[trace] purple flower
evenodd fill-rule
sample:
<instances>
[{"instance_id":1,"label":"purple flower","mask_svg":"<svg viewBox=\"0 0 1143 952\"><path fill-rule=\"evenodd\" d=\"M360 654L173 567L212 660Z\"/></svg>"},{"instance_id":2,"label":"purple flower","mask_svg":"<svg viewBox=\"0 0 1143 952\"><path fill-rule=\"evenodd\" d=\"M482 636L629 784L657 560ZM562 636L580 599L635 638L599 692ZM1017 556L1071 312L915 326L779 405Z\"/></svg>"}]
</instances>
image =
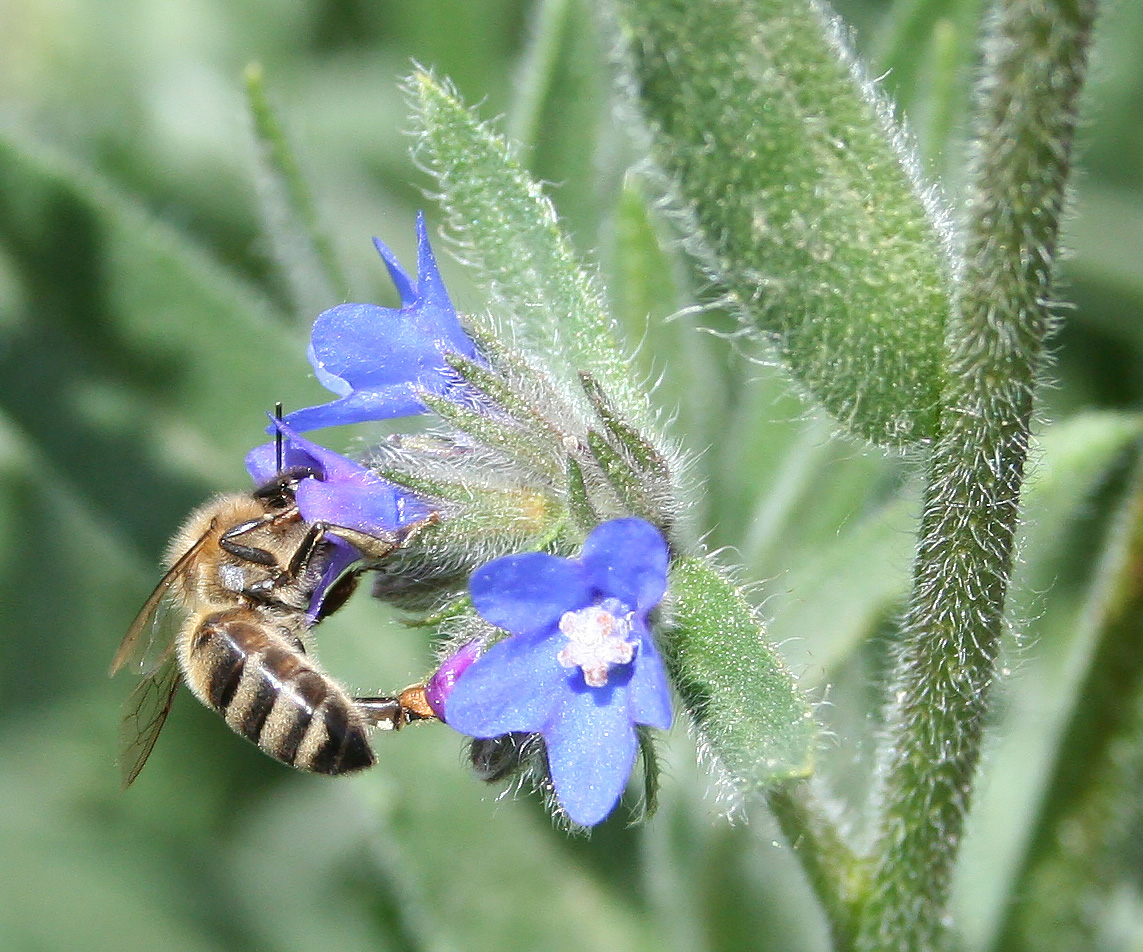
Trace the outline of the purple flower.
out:
<instances>
[{"instance_id":1,"label":"purple flower","mask_svg":"<svg viewBox=\"0 0 1143 952\"><path fill-rule=\"evenodd\" d=\"M458 679L480 655L480 645L478 641L468 641L447 658L429 680L425 687L426 701L437 717L443 720L446 702Z\"/></svg>"},{"instance_id":2,"label":"purple flower","mask_svg":"<svg viewBox=\"0 0 1143 952\"><path fill-rule=\"evenodd\" d=\"M404 490L342 455L300 437L284 421L274 419L273 424L283 436L281 471L302 470L310 474L299 480L295 493L299 512L307 522L323 522L383 539L428 516L431 508ZM322 580L310 602L309 616L316 619L327 589L349 565L361 559L363 553L334 532L326 538L334 547L334 554L325 567ZM260 486L279 475L276 443L272 442L256 447L246 457L247 471Z\"/></svg>"},{"instance_id":3,"label":"purple flower","mask_svg":"<svg viewBox=\"0 0 1143 952\"><path fill-rule=\"evenodd\" d=\"M443 394L465 384L443 359L446 352L477 360L475 345L461 326L445 288L430 245L422 213L418 214L416 226L418 243L417 281L413 282L393 254L379 239L373 239L400 296L401 308L392 309L370 304L346 303L322 312L314 323L308 355L319 382L341 398L324 405L297 410L286 417L287 424L299 432L338 425L400 417L427 412L417 390Z\"/></svg>"},{"instance_id":4,"label":"purple flower","mask_svg":"<svg viewBox=\"0 0 1143 952\"><path fill-rule=\"evenodd\" d=\"M647 615L665 593L669 550L660 532L642 519L624 518L602 524L589 535L578 560L534 552L497 559L476 570L470 581L471 598L480 616L511 634L462 671L445 702L445 721L460 732L482 739L515 732L540 733L546 742L552 781L561 804L572 821L589 827L603 820L615 807L631 771L637 751L636 724L665 729L671 724L670 694L664 668L647 623Z\"/></svg>"}]
</instances>

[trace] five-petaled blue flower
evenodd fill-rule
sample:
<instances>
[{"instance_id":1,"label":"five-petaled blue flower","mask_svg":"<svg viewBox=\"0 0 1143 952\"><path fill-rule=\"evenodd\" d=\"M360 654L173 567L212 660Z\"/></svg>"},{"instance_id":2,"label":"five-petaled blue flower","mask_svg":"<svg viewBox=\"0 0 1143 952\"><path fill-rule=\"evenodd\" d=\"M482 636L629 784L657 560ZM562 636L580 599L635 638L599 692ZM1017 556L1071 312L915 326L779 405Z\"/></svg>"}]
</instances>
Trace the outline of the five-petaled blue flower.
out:
<instances>
[{"instance_id":1,"label":"five-petaled blue flower","mask_svg":"<svg viewBox=\"0 0 1143 952\"><path fill-rule=\"evenodd\" d=\"M401 417L426 412L417 391L446 394L465 385L444 359L446 352L478 360L475 346L461 325L446 290L431 247L422 213L418 215L416 225L418 244L417 281L413 282L390 250L378 239L373 239L400 296L399 310L369 304L345 303L321 313L314 323L308 355L319 382L341 398L327 404L298 410L287 415L286 422L296 431L302 432L331 426Z\"/></svg>"},{"instance_id":2,"label":"five-petaled blue flower","mask_svg":"<svg viewBox=\"0 0 1143 952\"><path fill-rule=\"evenodd\" d=\"M670 694L663 664L647 624L648 613L659 603L667 587L668 548L659 530L639 518L623 518L599 525L588 537L578 560L536 552L498 558L474 572L469 583L472 600L481 617L510 633L459 674L444 703L446 722L460 732L483 739L513 732L539 733L544 737L555 794L571 820L585 826L597 824L612 811L623 790L637 755L636 724L665 729L671 724Z\"/></svg>"},{"instance_id":3,"label":"five-petaled blue flower","mask_svg":"<svg viewBox=\"0 0 1143 952\"><path fill-rule=\"evenodd\" d=\"M267 483L282 472L296 471L307 473L298 482L295 497L300 514L307 522L322 522L383 538L429 516L430 508L404 490L342 455L298 436L285 421L274 419L274 425L283 437L281 471L276 443L262 444L246 456L247 471L259 485ZM322 580L312 598L308 614L312 620L318 616L327 589L348 566L359 560L362 553L332 532L326 539L334 546L334 554L325 567Z\"/></svg>"}]
</instances>

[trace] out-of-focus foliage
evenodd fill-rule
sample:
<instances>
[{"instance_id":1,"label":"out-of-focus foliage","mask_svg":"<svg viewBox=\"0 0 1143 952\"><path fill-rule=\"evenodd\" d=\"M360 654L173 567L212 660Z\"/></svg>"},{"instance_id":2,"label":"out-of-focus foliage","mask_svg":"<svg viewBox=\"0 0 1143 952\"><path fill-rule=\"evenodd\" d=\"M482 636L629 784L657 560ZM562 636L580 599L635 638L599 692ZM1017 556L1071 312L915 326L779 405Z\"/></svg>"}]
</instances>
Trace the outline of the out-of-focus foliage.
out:
<instances>
[{"instance_id":1,"label":"out-of-focus foliage","mask_svg":"<svg viewBox=\"0 0 1143 952\"><path fill-rule=\"evenodd\" d=\"M258 60L347 281L340 298L394 303L368 238L379 233L404 260L413 260L411 220L432 183L408 159L408 110L397 87L413 59L432 68L524 142L531 173L545 181L582 254L598 263L642 376L662 379L655 401L694 456L695 526L715 546L733 546L790 667L818 696L835 738L818 756L828 783L856 798L867 775L886 640L906 590L916 499L903 461L833 437L833 425L799 401L765 354L694 326L730 331L722 315L684 310L705 292L645 203L642 183L625 175L635 152L610 110L606 48L579 0L539 3L451 0L279 2L30 0L0 9L0 865L0 947L21 952L89 950L632 949L824 949L827 931L788 847L776 845L765 812L747 807L749 825L727 826L681 729L667 746L659 813L646 828L626 829L620 813L588 839L567 840L531 799L497 801L461 768L459 737L436 724L377 739L380 765L367 776L335 782L298 775L265 759L199 706L181 697L146 772L121 795L114 763L117 711L130 686L104 674L125 627L155 582L160 548L191 507L214 491L245 488L242 454L263 439L264 410L278 398L294 408L324 399L303 358L309 314L297 314L259 221L257 173L241 75ZM1083 737L1085 706L1075 702L1092 658L1104 657L1100 593L1115 582L1107 541L1130 511L1143 379L1143 7L1124 2L1108 8L1096 52L1062 295L1070 301L1042 414L1046 437L1034 456L1010 664L961 871L957 908L968 949L990 946L1017 874L1053 858L1041 836L1064 806L1048 793L1069 772L1060 737ZM838 9L917 136L926 171L955 197L964 156L958 145L980 17L979 0L846 0ZM318 632L322 661L361 690L390 689L424 676L431 663L426 634L406 628L362 594ZM1143 925L1138 815L1117 816L1125 845L1102 862L1092 898L1108 949L1139 939ZM441 256L459 307L481 300L463 268Z\"/></svg>"}]
</instances>

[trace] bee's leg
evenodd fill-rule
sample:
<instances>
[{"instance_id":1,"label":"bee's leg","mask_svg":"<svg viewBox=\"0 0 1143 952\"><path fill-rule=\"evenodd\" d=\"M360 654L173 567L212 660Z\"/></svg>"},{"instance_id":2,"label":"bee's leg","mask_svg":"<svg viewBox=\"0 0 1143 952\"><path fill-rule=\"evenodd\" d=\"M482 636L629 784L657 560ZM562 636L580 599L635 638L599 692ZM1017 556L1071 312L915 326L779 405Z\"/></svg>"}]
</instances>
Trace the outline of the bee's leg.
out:
<instances>
[{"instance_id":1,"label":"bee's leg","mask_svg":"<svg viewBox=\"0 0 1143 952\"><path fill-rule=\"evenodd\" d=\"M295 553L287 570L290 578L297 578L312 559L314 551L327 535L334 535L353 546L369 561L378 562L382 560L396 549L416 536L422 529L439 521L439 513L433 512L428 517L413 524L399 532L371 533L326 522L314 522L307 535Z\"/></svg>"},{"instance_id":2,"label":"bee's leg","mask_svg":"<svg viewBox=\"0 0 1143 952\"><path fill-rule=\"evenodd\" d=\"M384 730L397 730L414 721L432 719L436 717L426 698L424 685L415 685L405 689L396 697L355 698L354 703L365 719L372 725Z\"/></svg>"},{"instance_id":3,"label":"bee's leg","mask_svg":"<svg viewBox=\"0 0 1143 952\"><path fill-rule=\"evenodd\" d=\"M394 533L387 533L383 535L377 535L331 524L323 523L322 528L325 533L334 535L358 549L364 557L373 561L379 561L396 549L400 544L400 538Z\"/></svg>"},{"instance_id":4,"label":"bee's leg","mask_svg":"<svg viewBox=\"0 0 1143 952\"><path fill-rule=\"evenodd\" d=\"M271 552L262 548L246 545L237 541L239 537L263 526L273 517L263 517L240 524L229 529L219 537L219 546L227 552L245 561L268 566L276 566L278 562L277 557Z\"/></svg>"},{"instance_id":5,"label":"bee's leg","mask_svg":"<svg viewBox=\"0 0 1143 952\"><path fill-rule=\"evenodd\" d=\"M283 514L269 514L230 528L219 537L219 545L225 551L244 561L272 567L275 571L245 587L241 593L260 603L273 604L279 601L281 588L294 582L304 574L324 539L326 528L324 523L313 523L291 557L288 565L281 567L277 554L268 550L237 541L238 537L280 521ZM334 586L336 593L331 607L323 613L323 617L342 605L353 589L355 582L345 584L343 593L340 579ZM295 509L290 519L299 518Z\"/></svg>"},{"instance_id":6,"label":"bee's leg","mask_svg":"<svg viewBox=\"0 0 1143 952\"><path fill-rule=\"evenodd\" d=\"M325 619L342 607L356 589L361 576L366 569L362 566L346 572L339 577L332 585L328 587L322 599L320 608L314 620L315 624Z\"/></svg>"},{"instance_id":7,"label":"bee's leg","mask_svg":"<svg viewBox=\"0 0 1143 952\"><path fill-rule=\"evenodd\" d=\"M401 540L396 534L375 535L321 521L312 523L308 532L291 559L287 572L289 578L296 578L301 575L314 556L315 552L328 535L334 535L358 549L366 559L378 561L397 548Z\"/></svg>"},{"instance_id":8,"label":"bee's leg","mask_svg":"<svg viewBox=\"0 0 1143 952\"><path fill-rule=\"evenodd\" d=\"M370 726L379 727L384 730L396 730L405 724L401 705L398 699L393 697L372 697L370 698L354 698L353 703Z\"/></svg>"},{"instance_id":9,"label":"bee's leg","mask_svg":"<svg viewBox=\"0 0 1143 952\"><path fill-rule=\"evenodd\" d=\"M314 523L310 527L306 535L292 556L284 574L284 580L294 580L301 576L314 557L316 551L323 541L327 528L326 523Z\"/></svg>"},{"instance_id":10,"label":"bee's leg","mask_svg":"<svg viewBox=\"0 0 1143 952\"><path fill-rule=\"evenodd\" d=\"M440 512L434 511L423 519L411 524L403 530L401 541L403 545L412 542L425 528L440 523Z\"/></svg>"},{"instance_id":11,"label":"bee's leg","mask_svg":"<svg viewBox=\"0 0 1143 952\"><path fill-rule=\"evenodd\" d=\"M292 557L288 566L281 568L277 556L270 551L236 542L233 537L250 531L273 520L274 516L267 516L235 527L220 537L219 543L221 548L243 560L275 568L274 572L243 588L242 594L261 603L272 604L278 601L281 587L295 581L306 568L322 538L322 529L318 526L312 526Z\"/></svg>"},{"instance_id":12,"label":"bee's leg","mask_svg":"<svg viewBox=\"0 0 1143 952\"><path fill-rule=\"evenodd\" d=\"M411 541L426 527L438 523L440 518L439 513L434 511L424 519L414 523L398 532L377 535L328 523L321 524L325 532L335 535L354 546L370 561L379 562L395 550Z\"/></svg>"}]
</instances>

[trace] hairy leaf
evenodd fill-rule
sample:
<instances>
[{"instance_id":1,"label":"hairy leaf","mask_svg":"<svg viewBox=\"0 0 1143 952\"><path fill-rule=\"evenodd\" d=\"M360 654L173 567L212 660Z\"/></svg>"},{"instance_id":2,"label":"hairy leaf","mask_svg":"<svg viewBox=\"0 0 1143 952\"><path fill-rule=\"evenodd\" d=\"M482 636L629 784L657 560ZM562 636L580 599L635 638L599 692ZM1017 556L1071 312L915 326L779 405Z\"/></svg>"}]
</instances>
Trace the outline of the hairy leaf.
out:
<instances>
[{"instance_id":1,"label":"hairy leaf","mask_svg":"<svg viewBox=\"0 0 1143 952\"><path fill-rule=\"evenodd\" d=\"M630 90L651 131L653 155L667 176L689 244L749 327L771 336L793 376L853 433L880 442L903 445L935 435L940 404L944 326L951 286L946 230L931 195L921 188L912 157L881 96L860 75L837 27L811 0L710 0L619 0L615 3L626 48Z\"/></svg>"}]
</instances>

